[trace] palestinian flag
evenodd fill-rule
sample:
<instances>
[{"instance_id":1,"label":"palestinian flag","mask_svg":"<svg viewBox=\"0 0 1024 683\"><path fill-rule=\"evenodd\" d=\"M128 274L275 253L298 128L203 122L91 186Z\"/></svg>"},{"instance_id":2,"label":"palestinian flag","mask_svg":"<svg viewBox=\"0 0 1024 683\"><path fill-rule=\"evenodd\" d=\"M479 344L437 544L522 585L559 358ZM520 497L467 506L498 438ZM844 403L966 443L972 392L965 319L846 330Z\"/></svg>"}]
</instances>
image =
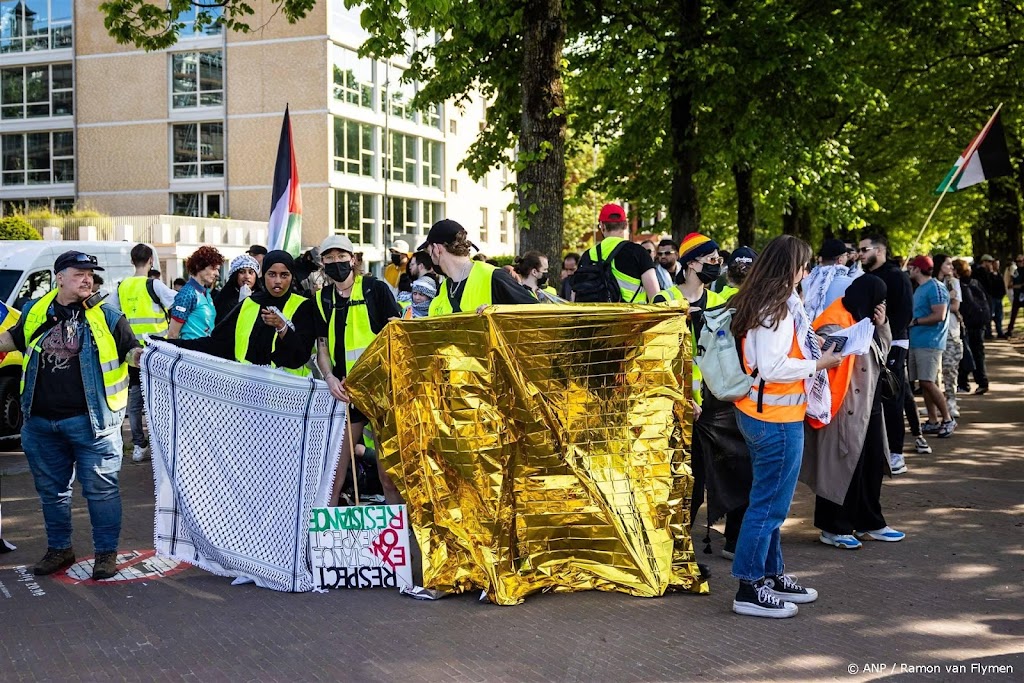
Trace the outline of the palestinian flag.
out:
<instances>
[{"instance_id":1,"label":"palestinian flag","mask_svg":"<svg viewBox=\"0 0 1024 683\"><path fill-rule=\"evenodd\" d=\"M935 194L941 194L945 191L954 192L981 183L988 179L1012 174L1012 168L1002 123L998 109L962 154L939 186L935 189Z\"/></svg>"},{"instance_id":2,"label":"palestinian flag","mask_svg":"<svg viewBox=\"0 0 1024 683\"><path fill-rule=\"evenodd\" d=\"M270 217L268 227L268 250L283 249L296 257L301 249L301 229L302 209L301 194L289 114L286 106L275 167Z\"/></svg>"}]
</instances>

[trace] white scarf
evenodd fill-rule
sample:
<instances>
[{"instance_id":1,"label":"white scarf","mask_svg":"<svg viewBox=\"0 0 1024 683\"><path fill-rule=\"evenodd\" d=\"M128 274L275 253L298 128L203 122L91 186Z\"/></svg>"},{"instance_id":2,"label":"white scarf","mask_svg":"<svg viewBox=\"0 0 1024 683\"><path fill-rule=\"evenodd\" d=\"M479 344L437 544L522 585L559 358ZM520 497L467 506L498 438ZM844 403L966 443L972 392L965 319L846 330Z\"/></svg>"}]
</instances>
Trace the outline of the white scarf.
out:
<instances>
[{"instance_id":1,"label":"white scarf","mask_svg":"<svg viewBox=\"0 0 1024 683\"><path fill-rule=\"evenodd\" d=\"M821 369L812 377L804 380L807 403L807 417L814 418L824 424L828 424L831 419L831 395L827 371ZM787 303L790 313L794 317L795 330L804 358L808 360L818 360L821 356L821 350L818 338L811 326L811 322L800 298L794 290Z\"/></svg>"}]
</instances>

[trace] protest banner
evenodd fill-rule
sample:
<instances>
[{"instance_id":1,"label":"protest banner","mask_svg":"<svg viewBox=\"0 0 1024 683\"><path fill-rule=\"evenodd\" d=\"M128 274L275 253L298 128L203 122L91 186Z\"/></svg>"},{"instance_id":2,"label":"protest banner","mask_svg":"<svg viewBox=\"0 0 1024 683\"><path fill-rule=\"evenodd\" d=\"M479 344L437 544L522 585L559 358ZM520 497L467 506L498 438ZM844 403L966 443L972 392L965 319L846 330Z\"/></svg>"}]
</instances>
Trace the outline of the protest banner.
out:
<instances>
[{"instance_id":1,"label":"protest banner","mask_svg":"<svg viewBox=\"0 0 1024 683\"><path fill-rule=\"evenodd\" d=\"M377 506L356 506L312 509L309 527L310 544L314 582L317 589L408 588L413 587L410 552L408 518L405 505L381 505Z\"/></svg>"}]
</instances>

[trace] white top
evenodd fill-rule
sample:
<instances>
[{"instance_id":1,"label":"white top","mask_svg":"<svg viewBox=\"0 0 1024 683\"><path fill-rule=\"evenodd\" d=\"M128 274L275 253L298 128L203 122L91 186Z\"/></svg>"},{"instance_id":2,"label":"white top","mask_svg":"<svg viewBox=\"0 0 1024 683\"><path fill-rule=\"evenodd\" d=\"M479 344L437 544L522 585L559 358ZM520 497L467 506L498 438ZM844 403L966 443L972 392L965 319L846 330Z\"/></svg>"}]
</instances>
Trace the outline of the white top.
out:
<instances>
[{"instance_id":1,"label":"white top","mask_svg":"<svg viewBox=\"0 0 1024 683\"><path fill-rule=\"evenodd\" d=\"M790 358L789 354L793 344L796 325L794 316L789 312L774 329L763 324L747 332L744 347L745 359L749 367L758 369L758 378L768 382L785 383L812 378L816 373L816 361L802 358ZM792 304L794 297L789 300Z\"/></svg>"},{"instance_id":2,"label":"white top","mask_svg":"<svg viewBox=\"0 0 1024 683\"><path fill-rule=\"evenodd\" d=\"M166 310L170 309L173 303L176 293L175 291L167 286L160 280L154 278L152 281L154 286L154 290L162 306ZM118 290L120 282L117 287L115 287L109 299L109 303L118 310L121 310Z\"/></svg>"}]
</instances>

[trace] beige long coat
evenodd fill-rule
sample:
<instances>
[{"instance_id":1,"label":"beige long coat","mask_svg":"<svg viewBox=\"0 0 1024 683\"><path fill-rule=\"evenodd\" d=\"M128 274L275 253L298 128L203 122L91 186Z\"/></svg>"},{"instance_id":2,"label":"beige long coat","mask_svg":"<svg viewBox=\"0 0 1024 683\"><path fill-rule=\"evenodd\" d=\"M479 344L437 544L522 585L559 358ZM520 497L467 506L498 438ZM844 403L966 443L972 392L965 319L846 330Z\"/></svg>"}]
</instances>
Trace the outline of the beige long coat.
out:
<instances>
[{"instance_id":1,"label":"beige long coat","mask_svg":"<svg viewBox=\"0 0 1024 683\"><path fill-rule=\"evenodd\" d=\"M873 350L862 356L855 357L850 385L840 409L830 423L821 429L814 429L805 423L805 450L799 479L820 496L842 506L862 451L870 419L871 409L883 362L889 351L892 339L890 326L886 323L876 328L882 361ZM817 331L821 336L840 330L838 325L827 325Z\"/></svg>"}]
</instances>

